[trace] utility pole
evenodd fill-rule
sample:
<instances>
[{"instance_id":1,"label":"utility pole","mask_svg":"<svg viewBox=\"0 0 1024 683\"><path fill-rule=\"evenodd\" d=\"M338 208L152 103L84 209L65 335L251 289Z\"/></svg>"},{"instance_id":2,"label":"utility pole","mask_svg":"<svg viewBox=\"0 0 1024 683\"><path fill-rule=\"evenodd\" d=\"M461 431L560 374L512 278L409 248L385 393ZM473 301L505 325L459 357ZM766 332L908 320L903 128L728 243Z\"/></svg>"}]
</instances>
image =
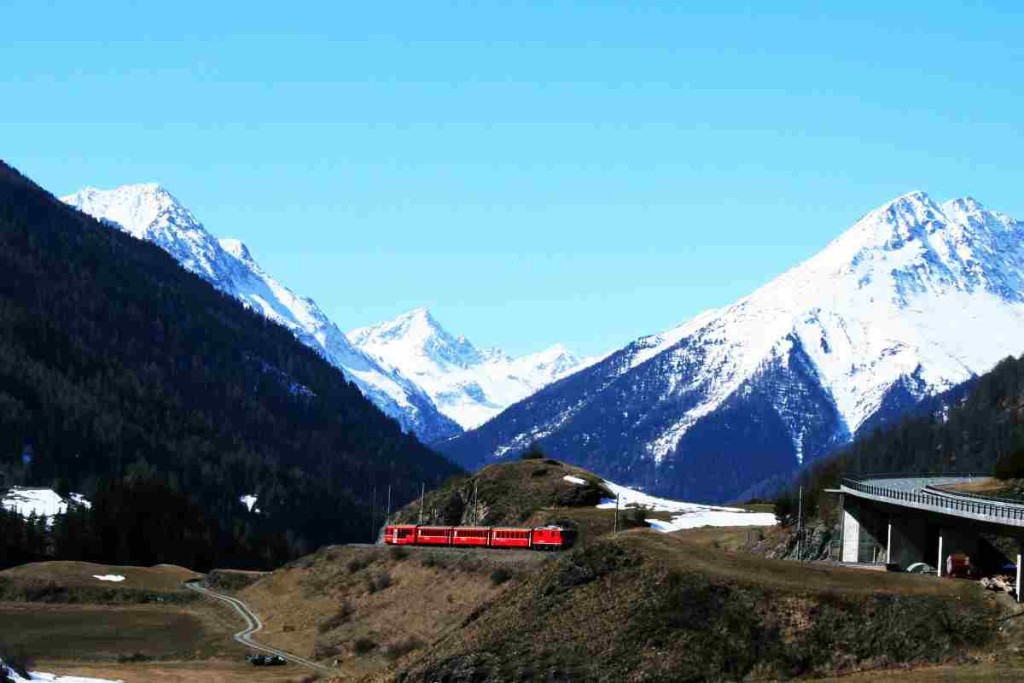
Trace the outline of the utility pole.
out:
<instances>
[{"instance_id":1,"label":"utility pole","mask_svg":"<svg viewBox=\"0 0 1024 683\"><path fill-rule=\"evenodd\" d=\"M613 528L613 532L618 532L618 524L619 502L619 493L616 493L616 504L615 508Z\"/></svg>"},{"instance_id":2,"label":"utility pole","mask_svg":"<svg viewBox=\"0 0 1024 683\"><path fill-rule=\"evenodd\" d=\"M474 479L474 486L472 500L472 513L473 525L479 524L478 492L478 479Z\"/></svg>"},{"instance_id":3,"label":"utility pole","mask_svg":"<svg viewBox=\"0 0 1024 683\"><path fill-rule=\"evenodd\" d=\"M802 495L803 487L800 485L798 496L798 518L797 541L797 559L798 561L802 559Z\"/></svg>"},{"instance_id":4,"label":"utility pole","mask_svg":"<svg viewBox=\"0 0 1024 683\"><path fill-rule=\"evenodd\" d=\"M419 517L419 525L423 524L424 501L425 489L425 483L421 481L421 495Z\"/></svg>"}]
</instances>

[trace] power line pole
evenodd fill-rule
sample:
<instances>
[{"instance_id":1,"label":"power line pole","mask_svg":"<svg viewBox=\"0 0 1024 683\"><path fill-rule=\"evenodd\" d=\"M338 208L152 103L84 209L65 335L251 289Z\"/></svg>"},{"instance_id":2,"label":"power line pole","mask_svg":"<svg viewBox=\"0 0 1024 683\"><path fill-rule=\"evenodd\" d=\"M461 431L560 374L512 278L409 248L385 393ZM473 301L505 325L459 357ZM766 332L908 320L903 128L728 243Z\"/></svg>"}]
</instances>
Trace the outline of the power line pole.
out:
<instances>
[{"instance_id":1,"label":"power line pole","mask_svg":"<svg viewBox=\"0 0 1024 683\"><path fill-rule=\"evenodd\" d=\"M798 561L802 559L802 495L803 487L800 485L798 496L798 518L797 541L797 559Z\"/></svg>"},{"instance_id":2,"label":"power line pole","mask_svg":"<svg viewBox=\"0 0 1024 683\"><path fill-rule=\"evenodd\" d=\"M425 492L425 483L421 481L421 492L420 507L418 524L423 525L424 500Z\"/></svg>"},{"instance_id":3,"label":"power line pole","mask_svg":"<svg viewBox=\"0 0 1024 683\"><path fill-rule=\"evenodd\" d=\"M474 479L473 499L472 508L472 516L474 526L479 524L478 490L478 480Z\"/></svg>"},{"instance_id":4,"label":"power line pole","mask_svg":"<svg viewBox=\"0 0 1024 683\"><path fill-rule=\"evenodd\" d=\"M618 532L618 525L619 503L619 493L616 493L616 503L615 508L613 528L613 532Z\"/></svg>"}]
</instances>

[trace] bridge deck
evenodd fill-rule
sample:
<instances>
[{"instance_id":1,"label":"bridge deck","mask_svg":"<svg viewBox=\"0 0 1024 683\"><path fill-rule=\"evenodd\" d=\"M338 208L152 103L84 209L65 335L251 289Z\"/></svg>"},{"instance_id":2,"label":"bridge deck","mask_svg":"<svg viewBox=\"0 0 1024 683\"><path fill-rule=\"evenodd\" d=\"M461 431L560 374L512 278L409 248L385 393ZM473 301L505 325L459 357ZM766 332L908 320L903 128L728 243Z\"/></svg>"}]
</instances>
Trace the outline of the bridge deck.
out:
<instances>
[{"instance_id":1,"label":"bridge deck","mask_svg":"<svg viewBox=\"0 0 1024 683\"><path fill-rule=\"evenodd\" d=\"M972 477L945 477L907 477L855 479L844 479L839 490L845 494L865 499L954 517L962 519L1016 528L1024 528L1024 504L985 498L936 488L971 481Z\"/></svg>"}]
</instances>

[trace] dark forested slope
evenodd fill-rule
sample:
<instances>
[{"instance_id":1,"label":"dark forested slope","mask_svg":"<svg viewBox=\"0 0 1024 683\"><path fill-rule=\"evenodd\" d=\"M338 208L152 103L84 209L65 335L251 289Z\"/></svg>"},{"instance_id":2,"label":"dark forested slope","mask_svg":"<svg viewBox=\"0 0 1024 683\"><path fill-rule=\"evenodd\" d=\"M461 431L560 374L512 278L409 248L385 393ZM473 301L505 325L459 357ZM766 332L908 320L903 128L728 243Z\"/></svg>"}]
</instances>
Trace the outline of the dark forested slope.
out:
<instances>
[{"instance_id":1,"label":"dark forested slope","mask_svg":"<svg viewBox=\"0 0 1024 683\"><path fill-rule=\"evenodd\" d=\"M842 477L852 474L872 474L987 473L1001 465L1024 460L1024 357L1005 359L989 372L945 394L926 401L912 416L862 435L849 446L814 464L799 475L812 510L816 505L821 490L837 484ZM782 494L783 515L794 502L792 490Z\"/></svg>"},{"instance_id":2,"label":"dark forested slope","mask_svg":"<svg viewBox=\"0 0 1024 683\"><path fill-rule=\"evenodd\" d=\"M209 562L275 561L267 553L290 554L319 543L370 536L370 503L375 485L381 498L388 483L398 504L415 496L421 481L435 483L458 469L408 435L371 405L341 374L285 330L243 307L184 269L159 248L108 228L66 206L8 166L0 163L0 485L45 485L101 497L89 534L109 537L90 551L109 561L176 561L172 532L167 508L180 509L194 529L177 543L206 548L195 556ZM244 494L257 494L260 514L250 513L238 500Z\"/></svg>"}]
</instances>

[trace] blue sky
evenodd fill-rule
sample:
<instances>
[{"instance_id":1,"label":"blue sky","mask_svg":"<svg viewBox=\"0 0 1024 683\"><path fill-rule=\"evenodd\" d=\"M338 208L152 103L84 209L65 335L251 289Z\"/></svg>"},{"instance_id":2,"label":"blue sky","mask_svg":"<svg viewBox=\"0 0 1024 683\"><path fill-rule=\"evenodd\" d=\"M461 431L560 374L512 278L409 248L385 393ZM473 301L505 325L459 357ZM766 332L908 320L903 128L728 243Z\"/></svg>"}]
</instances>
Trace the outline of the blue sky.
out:
<instances>
[{"instance_id":1,"label":"blue sky","mask_svg":"<svg viewBox=\"0 0 1024 683\"><path fill-rule=\"evenodd\" d=\"M214 234L242 238L267 270L294 289L313 298L345 329L378 321L417 306L429 306L445 326L482 344L525 353L561 340L584 353L598 353L677 324L703 309L729 303L815 252L866 211L898 194L920 188L941 199L967 195L1024 219L1024 5L1016 2L842 3L537 2L229 3L0 2L0 156L57 194L140 181L159 181L189 206Z\"/></svg>"}]
</instances>

